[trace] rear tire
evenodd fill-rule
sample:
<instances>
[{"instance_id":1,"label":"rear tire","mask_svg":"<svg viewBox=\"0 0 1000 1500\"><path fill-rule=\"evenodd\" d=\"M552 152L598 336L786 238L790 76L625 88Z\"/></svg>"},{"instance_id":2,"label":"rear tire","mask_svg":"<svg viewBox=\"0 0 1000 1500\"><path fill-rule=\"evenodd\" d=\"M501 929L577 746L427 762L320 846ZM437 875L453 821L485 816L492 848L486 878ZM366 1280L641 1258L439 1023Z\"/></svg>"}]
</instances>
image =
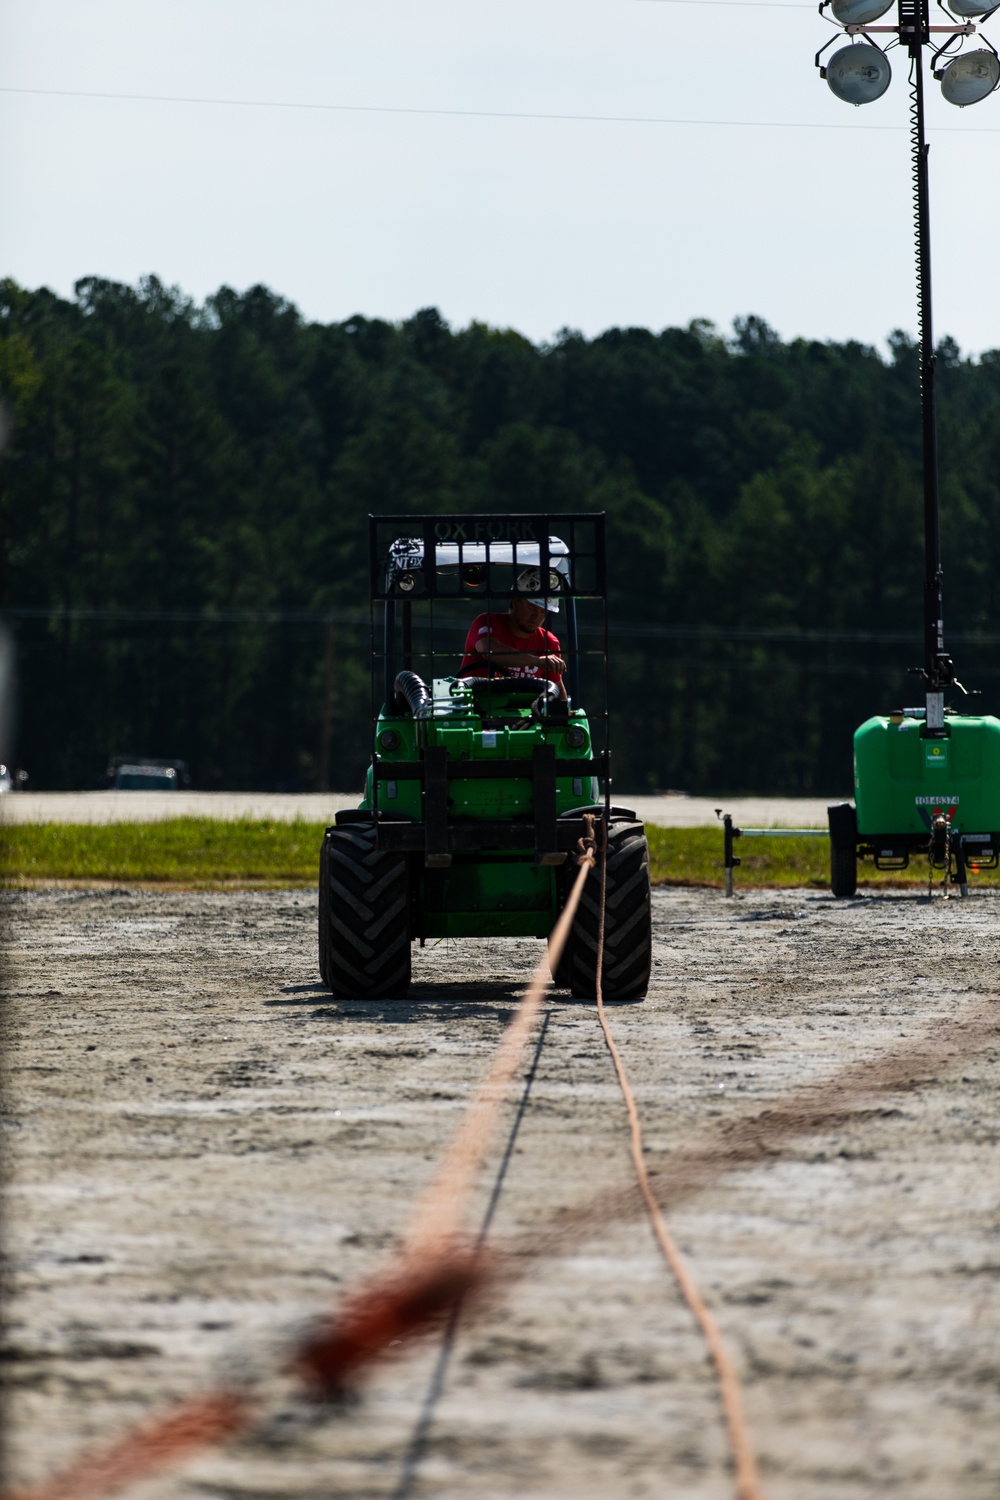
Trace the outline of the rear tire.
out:
<instances>
[{"instance_id":1,"label":"rear tire","mask_svg":"<svg viewBox=\"0 0 1000 1500\"><path fill-rule=\"evenodd\" d=\"M323 984L329 987L330 981L328 966L329 934L329 867L327 843L329 836L329 831L324 837L320 852L318 902L318 943L319 971Z\"/></svg>"},{"instance_id":2,"label":"rear tire","mask_svg":"<svg viewBox=\"0 0 1000 1500\"><path fill-rule=\"evenodd\" d=\"M834 898L849 898L855 895L857 888L857 853L858 833L856 807L848 802L828 805L828 820L830 843L831 877L831 890Z\"/></svg>"},{"instance_id":3,"label":"rear tire","mask_svg":"<svg viewBox=\"0 0 1000 1500\"><path fill-rule=\"evenodd\" d=\"M831 846L831 893L837 898L851 898L857 893L857 853L854 847L839 847Z\"/></svg>"},{"instance_id":4,"label":"rear tire","mask_svg":"<svg viewBox=\"0 0 1000 1500\"><path fill-rule=\"evenodd\" d=\"M402 998L407 992L411 976L409 871L405 856L376 850L374 827L350 824L329 830L324 843L327 894L325 928L323 900L320 905L320 941L325 944L325 972L323 976L335 998Z\"/></svg>"},{"instance_id":5,"label":"rear tire","mask_svg":"<svg viewBox=\"0 0 1000 1500\"><path fill-rule=\"evenodd\" d=\"M623 822L610 824L606 866L604 950L601 984L604 1000L641 999L647 992L651 969L652 943L648 846L642 822ZM556 983L569 988L576 999L596 999L596 978L601 897L599 864L587 877L576 916L556 976ZM576 865L564 866L565 899L575 877Z\"/></svg>"}]
</instances>

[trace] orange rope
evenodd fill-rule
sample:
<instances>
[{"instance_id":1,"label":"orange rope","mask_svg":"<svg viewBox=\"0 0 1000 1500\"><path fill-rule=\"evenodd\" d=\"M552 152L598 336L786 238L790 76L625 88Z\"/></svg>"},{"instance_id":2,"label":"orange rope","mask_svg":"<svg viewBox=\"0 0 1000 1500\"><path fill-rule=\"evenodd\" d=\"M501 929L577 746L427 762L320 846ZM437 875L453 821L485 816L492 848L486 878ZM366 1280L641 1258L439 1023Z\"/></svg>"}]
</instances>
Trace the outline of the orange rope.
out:
<instances>
[{"instance_id":1,"label":"orange rope","mask_svg":"<svg viewBox=\"0 0 1000 1500\"><path fill-rule=\"evenodd\" d=\"M593 854L582 850L577 879L517 1009L504 1034L491 1067L468 1108L439 1169L416 1208L403 1255L409 1257L446 1254L458 1234L463 1210L475 1177L487 1153L508 1088L518 1068L527 1041L550 982L550 969L554 971L562 954L580 900L585 879L594 863Z\"/></svg>"},{"instance_id":2,"label":"orange rope","mask_svg":"<svg viewBox=\"0 0 1000 1500\"><path fill-rule=\"evenodd\" d=\"M422 1272L392 1270L360 1289L342 1305L337 1317L300 1344L286 1365L313 1396L334 1391L375 1358L404 1353L408 1344L477 1290L499 1280L512 1281L545 1254L565 1254L571 1244L634 1211L639 1195L632 1189L601 1194L574 1212L558 1211L548 1231L536 1229L512 1243L513 1258L487 1262L479 1248L442 1259ZM759 1115L711 1136L706 1145L674 1155L663 1191L675 1202L703 1189L723 1175L774 1159L790 1141L843 1122L863 1103L929 1082L980 1046L993 1045L1000 1032L995 1006L988 1002L927 1031L873 1065L871 1058L847 1066L829 1080L805 1086ZM98 1500L204 1446L248 1431L266 1415L247 1392L215 1390L136 1427L119 1440L83 1454L64 1471L46 1480L3 1492L0 1500ZM642 1196L664 1254L698 1320L700 1308L714 1338L706 1332L718 1367L729 1369L718 1332L664 1227L645 1172L640 1129L632 1102L632 1149ZM740 1500L758 1500L748 1443L740 1475ZM598 969L599 1012L620 1079L625 1072L604 1020ZM723 1384L734 1393L735 1428L744 1433L738 1386ZM554 967L562 951L554 945L561 932L563 943L571 918L554 930L551 954ZM580 880L572 893L579 900Z\"/></svg>"},{"instance_id":3,"label":"orange rope","mask_svg":"<svg viewBox=\"0 0 1000 1500\"><path fill-rule=\"evenodd\" d=\"M4 1493L3 1500L97 1500L171 1464L204 1446L232 1438L248 1427L252 1414L249 1404L238 1395L220 1391L190 1400L174 1410L137 1427L118 1440L84 1454L61 1473L46 1480Z\"/></svg>"},{"instance_id":4,"label":"orange rope","mask_svg":"<svg viewBox=\"0 0 1000 1500\"><path fill-rule=\"evenodd\" d=\"M602 989L608 825L606 815L602 823L600 870L601 893L599 916L596 979L597 1014L625 1102L630 1128L630 1150L640 1190L661 1252L706 1340L718 1375L722 1403L734 1460L737 1500L762 1500L754 1455L746 1423L739 1382L715 1319L703 1299L668 1230L653 1192L644 1158L642 1130L635 1101L621 1056L612 1035L605 1011Z\"/></svg>"},{"instance_id":5,"label":"orange rope","mask_svg":"<svg viewBox=\"0 0 1000 1500\"><path fill-rule=\"evenodd\" d=\"M463 1210L549 981L549 966L557 966L576 912L585 879L594 862L592 853L581 851L581 869L565 906L486 1077L468 1109L439 1170L417 1209L402 1256L383 1274L364 1285L300 1344L287 1365L308 1396L328 1397L343 1391L362 1369L402 1348L495 1279L494 1264L478 1249L464 1249L458 1239ZM84 1453L59 1474L0 1496L0 1500L99 1500L211 1444L225 1441L250 1428L260 1415L246 1395L220 1390L195 1398L171 1412L139 1425L115 1442Z\"/></svg>"}]
</instances>

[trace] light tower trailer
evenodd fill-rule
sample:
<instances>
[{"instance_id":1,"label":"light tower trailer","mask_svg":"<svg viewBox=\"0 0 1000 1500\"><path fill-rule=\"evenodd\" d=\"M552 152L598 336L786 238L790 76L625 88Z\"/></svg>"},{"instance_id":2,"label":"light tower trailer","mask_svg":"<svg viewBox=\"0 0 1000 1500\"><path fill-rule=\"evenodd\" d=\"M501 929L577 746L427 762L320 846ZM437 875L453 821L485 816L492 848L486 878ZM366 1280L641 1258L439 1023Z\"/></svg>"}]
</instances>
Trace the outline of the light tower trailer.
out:
<instances>
[{"instance_id":1,"label":"light tower trailer","mask_svg":"<svg viewBox=\"0 0 1000 1500\"><path fill-rule=\"evenodd\" d=\"M879 869L904 869L913 854L927 854L931 866L954 878L966 896L970 871L996 867L1000 858L1000 719L957 712L944 701L954 689L965 693L944 644L942 570L940 540L934 338L933 334L928 159L924 125L923 49L934 32L945 32L950 40L935 52L935 60L947 53L954 40L976 29L967 21L950 26L931 25L929 0L898 0L897 26L848 25L849 32L894 31L911 59L911 151L916 232L925 554L923 598L924 664L915 671L924 681L924 704L872 717L858 728L854 737L855 804L845 803L829 808L832 892L841 898L855 895L858 859L870 858ZM975 90L951 101L966 104L991 92L1000 80L1000 65L991 51L966 55L965 63L971 64ZM965 0L951 7L965 17L985 12L989 6ZM860 61L859 48L845 48L848 60ZM886 88L889 76L887 66L878 90ZM989 63L982 82L983 58Z\"/></svg>"},{"instance_id":2,"label":"light tower trailer","mask_svg":"<svg viewBox=\"0 0 1000 1500\"><path fill-rule=\"evenodd\" d=\"M912 855L927 855L931 866L947 873L967 895L969 873L997 867L1000 857L1000 720L992 716L961 714L944 707L938 723L923 708L907 707L891 714L872 717L860 726L854 736L855 802L830 806L831 888L837 898L856 894L858 860L870 858L880 870L905 869Z\"/></svg>"},{"instance_id":3,"label":"light tower trailer","mask_svg":"<svg viewBox=\"0 0 1000 1500\"><path fill-rule=\"evenodd\" d=\"M321 846L319 897L319 958L322 978L336 997L380 998L404 996L411 978L411 944L441 937L517 936L539 938L549 935L572 885L587 813L608 821L602 989L608 999L644 996L652 963L648 851L644 828L631 810L612 805L608 705L608 637L604 515L599 514L452 515L369 517L373 742L364 798L358 809L338 813ZM460 675L462 648L474 616L507 614L512 597L540 594L560 606L545 622L560 637L567 697L537 669L503 669L501 656L482 661L490 675ZM599 875L591 872L555 981L581 999L595 995L601 895ZM582 706L582 693L600 700L589 716Z\"/></svg>"}]
</instances>

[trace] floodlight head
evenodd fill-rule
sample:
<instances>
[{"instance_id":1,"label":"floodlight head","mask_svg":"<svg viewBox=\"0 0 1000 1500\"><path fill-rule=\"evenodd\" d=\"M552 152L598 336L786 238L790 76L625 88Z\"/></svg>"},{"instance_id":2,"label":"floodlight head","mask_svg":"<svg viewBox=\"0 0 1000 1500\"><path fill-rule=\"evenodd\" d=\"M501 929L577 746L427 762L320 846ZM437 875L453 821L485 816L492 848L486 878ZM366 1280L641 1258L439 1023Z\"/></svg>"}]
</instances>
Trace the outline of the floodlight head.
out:
<instances>
[{"instance_id":1,"label":"floodlight head","mask_svg":"<svg viewBox=\"0 0 1000 1500\"><path fill-rule=\"evenodd\" d=\"M978 49L957 56L939 74L944 98L950 103L962 107L979 102L995 90L1000 82L1000 62L992 50Z\"/></svg>"},{"instance_id":2,"label":"floodlight head","mask_svg":"<svg viewBox=\"0 0 1000 1500\"><path fill-rule=\"evenodd\" d=\"M869 25L888 11L894 0L832 0L831 11L838 23L844 26L853 25ZM979 3L979 0L965 0L965 3Z\"/></svg>"},{"instance_id":3,"label":"floodlight head","mask_svg":"<svg viewBox=\"0 0 1000 1500\"><path fill-rule=\"evenodd\" d=\"M839 99L857 106L875 101L885 93L891 79L891 70L888 60L878 48L869 44L850 44L836 51L826 65L825 74L829 87Z\"/></svg>"},{"instance_id":4,"label":"floodlight head","mask_svg":"<svg viewBox=\"0 0 1000 1500\"><path fill-rule=\"evenodd\" d=\"M945 0L948 9L956 15L969 18L985 15L996 7L996 0Z\"/></svg>"}]
</instances>

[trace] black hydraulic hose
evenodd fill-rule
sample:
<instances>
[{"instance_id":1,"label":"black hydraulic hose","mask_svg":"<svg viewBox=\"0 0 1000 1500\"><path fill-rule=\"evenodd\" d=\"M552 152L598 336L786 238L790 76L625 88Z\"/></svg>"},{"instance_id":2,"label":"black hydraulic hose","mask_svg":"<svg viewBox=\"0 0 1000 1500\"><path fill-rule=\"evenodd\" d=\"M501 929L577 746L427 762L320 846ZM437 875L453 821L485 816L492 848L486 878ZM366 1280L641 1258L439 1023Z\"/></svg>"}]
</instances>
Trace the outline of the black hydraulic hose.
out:
<instances>
[{"instance_id":1,"label":"black hydraulic hose","mask_svg":"<svg viewBox=\"0 0 1000 1500\"><path fill-rule=\"evenodd\" d=\"M416 672L404 670L395 676L394 691L397 704L401 698L409 707L415 719L429 717L432 711L432 697L425 682Z\"/></svg>"}]
</instances>

